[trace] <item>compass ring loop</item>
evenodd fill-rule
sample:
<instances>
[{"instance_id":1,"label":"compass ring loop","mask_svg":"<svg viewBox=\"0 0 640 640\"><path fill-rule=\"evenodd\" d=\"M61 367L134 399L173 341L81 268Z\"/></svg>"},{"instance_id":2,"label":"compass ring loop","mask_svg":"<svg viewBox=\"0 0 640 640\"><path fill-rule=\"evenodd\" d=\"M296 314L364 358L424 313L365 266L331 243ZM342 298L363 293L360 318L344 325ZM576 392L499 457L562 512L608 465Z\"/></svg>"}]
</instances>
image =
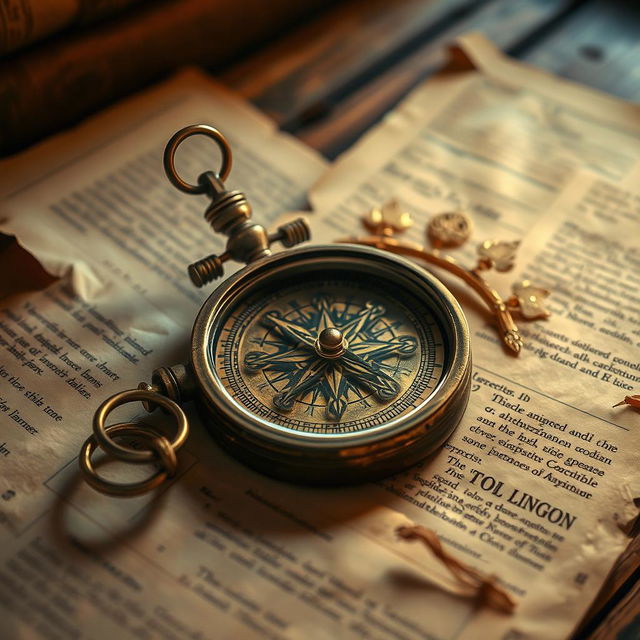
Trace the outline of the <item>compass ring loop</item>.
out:
<instances>
[{"instance_id":1,"label":"compass ring loop","mask_svg":"<svg viewBox=\"0 0 640 640\"><path fill-rule=\"evenodd\" d=\"M95 439L102 449L111 456L124 461L135 463L149 462L157 458L157 453L154 449L139 450L119 444L112 439L109 434L109 428L104 425L108 415L119 406L136 401L146 401L153 405L158 405L172 414L177 424L175 436L168 442L175 453L182 446L188 437L189 427L187 418L181 407L174 401L154 391L135 389L120 392L105 400L95 412L93 420L93 428Z\"/></svg>"},{"instance_id":2,"label":"compass ring loop","mask_svg":"<svg viewBox=\"0 0 640 640\"><path fill-rule=\"evenodd\" d=\"M111 425L105 429L108 436L129 436L144 439L150 448L147 452L155 456L155 460L160 462L161 468L147 479L140 481L128 483L120 483L111 481L98 474L92 462L92 456L99 444L95 434L90 435L81 448L79 458L80 469L89 485L98 491L107 495L123 497L132 497L146 493L158 487L175 474L176 469L175 452L165 437L156 431L147 426L137 425L133 423L126 422ZM170 455L173 454L173 463Z\"/></svg>"},{"instance_id":3,"label":"compass ring loop","mask_svg":"<svg viewBox=\"0 0 640 640\"><path fill-rule=\"evenodd\" d=\"M230 146L224 135L217 129L211 126L203 124L186 126L174 134L166 145L163 158L163 163L166 175L172 184L181 191L192 194L201 194L206 193L208 188L205 181L197 185L188 183L178 175L175 165L175 154L179 145L188 138L195 135L204 135L214 140L220 149L222 159L220 168L216 175L219 180L225 181L230 172L232 164L232 154Z\"/></svg>"}]
</instances>

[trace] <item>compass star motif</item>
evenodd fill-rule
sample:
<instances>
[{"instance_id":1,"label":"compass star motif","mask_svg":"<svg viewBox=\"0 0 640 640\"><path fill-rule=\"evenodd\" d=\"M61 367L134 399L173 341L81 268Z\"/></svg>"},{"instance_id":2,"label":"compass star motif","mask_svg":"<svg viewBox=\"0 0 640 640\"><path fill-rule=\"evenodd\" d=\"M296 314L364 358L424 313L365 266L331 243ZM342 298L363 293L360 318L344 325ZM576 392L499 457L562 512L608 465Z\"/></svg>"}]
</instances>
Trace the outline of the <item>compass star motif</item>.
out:
<instances>
[{"instance_id":1,"label":"compass star motif","mask_svg":"<svg viewBox=\"0 0 640 640\"><path fill-rule=\"evenodd\" d=\"M368 301L359 310L349 313L344 305L342 309L325 294L321 294L312 299L313 313L301 316L294 321L287 319L278 310L264 313L260 321L263 326L271 329L276 338L276 352L252 351L246 354L244 364L251 371L263 370L280 373L287 383L273 398L273 405L281 411L290 410L297 399L311 392L324 398L329 419L340 420L347 407L347 398L351 390L362 389L370 392L385 403L400 394L400 384L384 369L395 371L383 362L391 357L407 358L417 350L417 339L409 335L400 335L387 340L380 340L380 319L385 313L385 307Z\"/></svg>"}]
</instances>

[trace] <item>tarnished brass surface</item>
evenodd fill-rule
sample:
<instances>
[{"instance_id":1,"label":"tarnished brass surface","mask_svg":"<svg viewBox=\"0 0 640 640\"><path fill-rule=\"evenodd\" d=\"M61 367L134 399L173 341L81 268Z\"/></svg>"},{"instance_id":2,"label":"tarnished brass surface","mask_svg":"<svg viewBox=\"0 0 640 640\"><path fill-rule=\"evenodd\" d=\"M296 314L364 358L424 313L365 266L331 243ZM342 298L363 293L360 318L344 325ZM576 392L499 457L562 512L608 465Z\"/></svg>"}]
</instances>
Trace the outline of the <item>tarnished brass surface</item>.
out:
<instances>
[{"instance_id":1,"label":"tarnished brass surface","mask_svg":"<svg viewBox=\"0 0 640 640\"><path fill-rule=\"evenodd\" d=\"M219 179L223 181L228 177L232 166L232 155L230 147L224 135L217 129L209 125L199 124L185 127L174 134L166 145L163 158L163 162L166 175L174 186L185 193L200 194L207 192L207 185L201 182L197 185L190 184L183 180L178 174L175 167L175 154L178 146L188 138L194 135L204 135L214 140L220 149L222 160L220 169L216 174Z\"/></svg>"},{"instance_id":2,"label":"tarnished brass surface","mask_svg":"<svg viewBox=\"0 0 640 640\"><path fill-rule=\"evenodd\" d=\"M93 424L94 433L86 440L80 451L79 464L86 481L95 489L108 495L123 497L139 495L155 489L175 474L177 467L176 451L182 447L188 437L189 427L187 418L181 407L174 401L153 390L152 386L141 383L141 388L120 392L110 397L101 404L94 415ZM144 423L120 423L109 426L104 425L108 415L119 406L134 401L145 402L150 409L160 406L175 417L177 425L176 433L172 440ZM109 480L99 475L94 469L91 456L98 446L112 459L135 464L157 462L161 469L146 480L132 483L120 483ZM134 448L118 443L113 439L113 435L133 437L141 439L144 446L140 448Z\"/></svg>"},{"instance_id":3,"label":"tarnished brass surface","mask_svg":"<svg viewBox=\"0 0 640 640\"><path fill-rule=\"evenodd\" d=\"M99 475L94 468L91 456L98 446L98 443L94 433L87 439L81 449L79 459L80 468L88 484L98 491L108 495L120 497L131 497L143 494L157 488L169 478L174 475L177 467L177 461L174 449L165 437L147 425L140 423L118 423L105 428L105 432L108 438L117 435L133 437L140 439L150 447L144 451L153 455L161 462L161 468L145 480L128 483L120 483L109 480Z\"/></svg>"},{"instance_id":4,"label":"tarnished brass surface","mask_svg":"<svg viewBox=\"0 0 640 640\"><path fill-rule=\"evenodd\" d=\"M164 169L169 180L177 189L190 194L207 194L211 201L203 215L215 233L225 234L228 238L225 250L221 255L212 254L204 257L189 265L188 270L189 277L195 286L200 287L224 275L224 263L230 259L247 264L271 255L271 245L279 241L287 248L308 240L310 236L310 230L304 218L299 218L281 226L276 233L269 234L263 226L251 220L252 208L244 194L236 190L227 190L224 183L230 172L232 160L232 152L224 134L209 125L198 124L185 127L172 136L166 146L164 154ZM184 140L195 135L204 135L213 139L218 143L222 156L222 162L219 172L205 171L198 178L198 185L193 185L185 182L176 171L174 159L177 148Z\"/></svg>"},{"instance_id":5,"label":"tarnished brass surface","mask_svg":"<svg viewBox=\"0 0 640 640\"><path fill-rule=\"evenodd\" d=\"M95 412L93 422L93 427L95 438L102 449L111 456L127 462L135 463L152 461L156 457L154 451L134 449L117 443L109 436L105 423L107 416L119 406L136 401L146 401L163 407L173 415L177 424L176 434L170 443L173 448L177 450L184 444L188 435L188 421L184 412L178 404L166 397L152 391L136 389L117 393L105 400Z\"/></svg>"},{"instance_id":6,"label":"tarnished brass surface","mask_svg":"<svg viewBox=\"0 0 640 640\"><path fill-rule=\"evenodd\" d=\"M260 261L230 279L208 299L195 322L192 340L192 366L202 391L199 403L215 437L238 457L272 475L303 482L339 484L390 473L421 459L441 445L458 423L468 399L470 370L469 333L463 314L450 293L432 275L402 259L365 247L329 245L294 250ZM336 329L349 344L340 358L326 358L316 350L319 337L326 328Z\"/></svg>"}]
</instances>

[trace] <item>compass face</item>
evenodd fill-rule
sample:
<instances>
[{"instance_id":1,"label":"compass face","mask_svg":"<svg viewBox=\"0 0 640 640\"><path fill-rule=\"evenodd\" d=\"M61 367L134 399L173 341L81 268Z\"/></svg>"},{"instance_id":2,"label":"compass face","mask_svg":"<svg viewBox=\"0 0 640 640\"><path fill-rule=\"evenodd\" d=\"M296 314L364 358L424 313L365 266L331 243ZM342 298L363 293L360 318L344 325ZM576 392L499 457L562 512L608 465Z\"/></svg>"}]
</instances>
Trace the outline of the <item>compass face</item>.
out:
<instances>
[{"instance_id":1,"label":"compass face","mask_svg":"<svg viewBox=\"0 0 640 640\"><path fill-rule=\"evenodd\" d=\"M446 440L461 419L469 397L471 364L467 323L458 304L449 291L429 273L403 259L368 247L334 244L298 248L262 259L228 279L205 302L193 327L191 365L198 388L197 401L206 426L220 444L249 465L277 478L315 484L339 484L376 478L398 471L429 455Z\"/></svg>"},{"instance_id":2,"label":"compass face","mask_svg":"<svg viewBox=\"0 0 640 640\"><path fill-rule=\"evenodd\" d=\"M309 273L281 280L275 288L262 287L239 298L207 345L210 366L231 400L279 430L316 434L345 434L374 430L419 408L433 393L443 376L447 348L434 309L416 294L392 281L351 270L333 270Z\"/></svg>"}]
</instances>

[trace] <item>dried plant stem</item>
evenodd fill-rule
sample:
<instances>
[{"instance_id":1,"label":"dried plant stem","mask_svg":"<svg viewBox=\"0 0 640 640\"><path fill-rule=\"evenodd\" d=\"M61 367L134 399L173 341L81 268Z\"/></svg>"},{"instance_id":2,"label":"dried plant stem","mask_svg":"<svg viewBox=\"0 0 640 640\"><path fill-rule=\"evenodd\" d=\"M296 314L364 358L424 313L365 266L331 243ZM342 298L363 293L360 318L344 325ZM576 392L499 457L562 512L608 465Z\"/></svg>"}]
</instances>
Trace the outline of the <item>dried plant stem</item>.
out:
<instances>
[{"instance_id":1,"label":"dried plant stem","mask_svg":"<svg viewBox=\"0 0 640 640\"><path fill-rule=\"evenodd\" d=\"M463 589L460 595L467 595L472 597L479 607L487 607L503 613L511 614L517 604L506 591L496 584L496 576L488 576L455 558L445 550L436 533L425 527L418 525L397 527L396 532L400 539L407 541L421 541L451 573L454 578L459 582Z\"/></svg>"}]
</instances>

